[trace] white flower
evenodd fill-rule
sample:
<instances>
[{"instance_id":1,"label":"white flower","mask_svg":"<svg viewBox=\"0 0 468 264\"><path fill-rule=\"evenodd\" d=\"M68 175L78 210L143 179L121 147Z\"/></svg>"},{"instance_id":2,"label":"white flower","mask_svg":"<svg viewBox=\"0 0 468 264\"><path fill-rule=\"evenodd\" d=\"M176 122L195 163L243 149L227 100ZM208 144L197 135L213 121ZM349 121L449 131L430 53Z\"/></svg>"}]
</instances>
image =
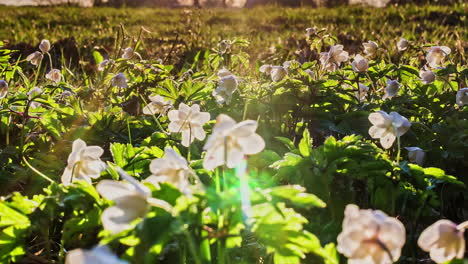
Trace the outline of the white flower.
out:
<instances>
[{"instance_id":1,"label":"white flower","mask_svg":"<svg viewBox=\"0 0 468 264\"><path fill-rule=\"evenodd\" d=\"M272 80L272 81L277 82L281 81L287 74L288 73L286 69L287 68L285 68L281 66L272 66L271 72L270 72Z\"/></svg>"},{"instance_id":2,"label":"white flower","mask_svg":"<svg viewBox=\"0 0 468 264\"><path fill-rule=\"evenodd\" d=\"M106 67L114 62L112 59L107 59L103 60L103 61L99 63L98 68L99 71L104 71Z\"/></svg>"},{"instance_id":3,"label":"white flower","mask_svg":"<svg viewBox=\"0 0 468 264\"><path fill-rule=\"evenodd\" d=\"M233 168L241 162L244 156L258 153L264 149L265 143L262 137L255 133L257 126L257 122L252 120L247 120L237 123L230 117L224 114L220 114L217 118L215 126L204 147L207 151L203 163L203 167L208 170L212 170L217 167L226 164L228 168Z\"/></svg>"},{"instance_id":4,"label":"white flower","mask_svg":"<svg viewBox=\"0 0 468 264\"><path fill-rule=\"evenodd\" d=\"M310 28L306 28L306 36L309 37L316 34L317 28L315 27L308 27Z\"/></svg>"},{"instance_id":5,"label":"white flower","mask_svg":"<svg viewBox=\"0 0 468 264\"><path fill-rule=\"evenodd\" d=\"M40 62L41 62L43 58L43 54L41 52L37 51L34 52L27 56L26 60L28 61L35 66L38 66Z\"/></svg>"},{"instance_id":6,"label":"white flower","mask_svg":"<svg viewBox=\"0 0 468 264\"><path fill-rule=\"evenodd\" d=\"M353 204L346 205L345 216L342 226L342 230L337 239L337 250L348 258L348 264L390 264L398 260L401 254L401 250L405 242L405 227L397 218L390 217L380 210L364 210Z\"/></svg>"},{"instance_id":7,"label":"white flower","mask_svg":"<svg viewBox=\"0 0 468 264\"><path fill-rule=\"evenodd\" d=\"M34 98L32 97L35 97L41 94L43 91L42 89L38 87L35 87L32 89L27 93L29 101L30 100ZM30 107L34 109L40 106L41 106L41 104L37 102L34 101L30 103Z\"/></svg>"},{"instance_id":8,"label":"white flower","mask_svg":"<svg viewBox=\"0 0 468 264\"><path fill-rule=\"evenodd\" d=\"M112 85L121 88L126 88L128 87L127 82L127 80L124 74L122 73L118 73L120 74L117 74L111 79Z\"/></svg>"},{"instance_id":9,"label":"white flower","mask_svg":"<svg viewBox=\"0 0 468 264\"><path fill-rule=\"evenodd\" d=\"M419 74L420 77L423 84L425 85L433 83L435 81L436 77L435 73L430 70L424 71L426 70L421 70Z\"/></svg>"},{"instance_id":10,"label":"white flower","mask_svg":"<svg viewBox=\"0 0 468 264\"><path fill-rule=\"evenodd\" d=\"M461 107L468 104L468 88L461 88L458 92L457 90L456 99L456 104Z\"/></svg>"},{"instance_id":11,"label":"white flower","mask_svg":"<svg viewBox=\"0 0 468 264\"><path fill-rule=\"evenodd\" d=\"M9 88L8 83L4 80L0 80L0 99L4 98L8 93Z\"/></svg>"},{"instance_id":12,"label":"white flower","mask_svg":"<svg viewBox=\"0 0 468 264\"><path fill-rule=\"evenodd\" d=\"M421 234L417 242L420 248L427 252L429 251L431 259L437 263L443 263L451 260L455 258L462 259L465 252L465 246L464 231L468 222L465 222L457 226L456 224L448 220L439 220L424 230Z\"/></svg>"},{"instance_id":13,"label":"white flower","mask_svg":"<svg viewBox=\"0 0 468 264\"><path fill-rule=\"evenodd\" d=\"M409 43L406 39L401 37L399 41L397 43L397 48L399 52L404 51L408 48L409 44Z\"/></svg>"},{"instance_id":14,"label":"white flower","mask_svg":"<svg viewBox=\"0 0 468 264\"><path fill-rule=\"evenodd\" d=\"M383 148L387 149L391 147L397 136L401 136L405 134L409 129L411 127L411 123L407 119L396 112L392 112L389 114L383 111L378 111L374 113L371 113L368 118L372 125L369 130L369 134L373 139L380 138L380 142Z\"/></svg>"},{"instance_id":15,"label":"white flower","mask_svg":"<svg viewBox=\"0 0 468 264\"><path fill-rule=\"evenodd\" d=\"M164 182L169 183L173 185L177 188L183 193L187 195L191 194L189 176L190 178L191 171L186 160L171 148L167 147L165 149L165 154L163 158L156 159L151 162L150 166L150 170L152 174L150 177L146 178L146 181L150 182L156 186L159 186L159 184Z\"/></svg>"},{"instance_id":16,"label":"white flower","mask_svg":"<svg viewBox=\"0 0 468 264\"><path fill-rule=\"evenodd\" d=\"M190 107L183 103L179 104L179 110L172 110L168 112L168 117L171 122L168 127L168 130L173 133L182 133L182 145L188 147L196 138L199 140L204 140L206 136L203 125L210 120L210 113L206 112L200 112L200 108L198 104L195 104Z\"/></svg>"},{"instance_id":17,"label":"white flower","mask_svg":"<svg viewBox=\"0 0 468 264\"><path fill-rule=\"evenodd\" d=\"M342 62L347 61L349 56L347 51L343 51L343 45L333 45L335 46L331 46L329 51L320 53L320 60L325 70L330 71L334 71L338 69Z\"/></svg>"},{"instance_id":18,"label":"white flower","mask_svg":"<svg viewBox=\"0 0 468 264\"><path fill-rule=\"evenodd\" d=\"M133 221L146 215L151 205L157 206L169 211L171 210L171 206L165 201L152 198L150 189L127 174L122 169L118 168L119 173L127 182L108 180L103 180L98 183L96 187L97 191L106 199L114 201L114 205L104 210L101 216L102 223L105 229L110 231L115 234L130 228Z\"/></svg>"},{"instance_id":19,"label":"white flower","mask_svg":"<svg viewBox=\"0 0 468 264\"><path fill-rule=\"evenodd\" d=\"M431 68L435 68L442 64L445 60L445 57L451 53L451 49L449 47L443 46L432 46L432 47L428 49L428 54L427 52L426 59L427 63Z\"/></svg>"},{"instance_id":20,"label":"white flower","mask_svg":"<svg viewBox=\"0 0 468 264\"><path fill-rule=\"evenodd\" d=\"M316 77L315 76L315 72L310 69L306 69L304 72L310 76L312 78Z\"/></svg>"},{"instance_id":21,"label":"white flower","mask_svg":"<svg viewBox=\"0 0 468 264\"><path fill-rule=\"evenodd\" d=\"M46 74L46 78L50 80L51 80L57 84L58 83L59 83L62 77L60 70L56 69L52 69Z\"/></svg>"},{"instance_id":22,"label":"white flower","mask_svg":"<svg viewBox=\"0 0 468 264\"><path fill-rule=\"evenodd\" d=\"M272 65L266 64L264 65L262 65L259 69L259 71L266 74L270 74L272 69Z\"/></svg>"},{"instance_id":23,"label":"white flower","mask_svg":"<svg viewBox=\"0 0 468 264\"><path fill-rule=\"evenodd\" d=\"M122 56L123 59L128 60L134 57L135 54L133 48L129 47L128 47L124 49Z\"/></svg>"},{"instance_id":24,"label":"white flower","mask_svg":"<svg viewBox=\"0 0 468 264\"><path fill-rule=\"evenodd\" d=\"M162 114L164 115L172 106L172 102L170 100L166 101L165 101L163 97L159 95L154 95L156 96L150 96L149 98L151 102L146 106L143 109L143 113L147 115Z\"/></svg>"},{"instance_id":25,"label":"white flower","mask_svg":"<svg viewBox=\"0 0 468 264\"><path fill-rule=\"evenodd\" d=\"M73 181L82 180L91 183L91 178L97 179L96 178L100 177L101 172L105 170L106 165L100 159L104 151L101 147L97 146L87 146L85 142L80 139L78 139L73 142L72 151L68 158L68 164L64 171L61 179L63 184L66 186L70 185Z\"/></svg>"},{"instance_id":26,"label":"white flower","mask_svg":"<svg viewBox=\"0 0 468 264\"><path fill-rule=\"evenodd\" d=\"M423 165L425 156L425 153L421 148L417 147L405 147L406 150L408 150L408 157L409 161L417 164L421 166Z\"/></svg>"},{"instance_id":27,"label":"white flower","mask_svg":"<svg viewBox=\"0 0 468 264\"><path fill-rule=\"evenodd\" d=\"M355 72L367 72L369 67L368 60L359 54L354 57L354 61L352 63L352 67Z\"/></svg>"},{"instance_id":28,"label":"white flower","mask_svg":"<svg viewBox=\"0 0 468 264\"><path fill-rule=\"evenodd\" d=\"M233 92L234 93L238 86L238 82L237 77L227 70L223 69L218 72L219 80L218 87L214 90L212 94L220 105L224 103L229 104L232 97Z\"/></svg>"},{"instance_id":29,"label":"white flower","mask_svg":"<svg viewBox=\"0 0 468 264\"><path fill-rule=\"evenodd\" d=\"M385 91L386 92L382 99L385 100L389 98L391 98L397 95L399 91L400 87L400 85L397 80L387 80L387 85Z\"/></svg>"},{"instance_id":30,"label":"white flower","mask_svg":"<svg viewBox=\"0 0 468 264\"><path fill-rule=\"evenodd\" d=\"M42 40L39 46L39 50L40 49L42 53L46 53L50 50L51 46L50 42L48 42L50 41L45 39L43 40Z\"/></svg>"},{"instance_id":31,"label":"white flower","mask_svg":"<svg viewBox=\"0 0 468 264\"><path fill-rule=\"evenodd\" d=\"M369 41L365 43L363 43L364 48L364 52L367 56L372 57L377 53L379 47L377 43L373 41Z\"/></svg>"},{"instance_id":32,"label":"white flower","mask_svg":"<svg viewBox=\"0 0 468 264\"><path fill-rule=\"evenodd\" d=\"M75 249L68 252L66 257L65 264L127 264L128 262L121 260L115 255L114 255L106 245L102 245L94 247L90 250L79 249Z\"/></svg>"},{"instance_id":33,"label":"white flower","mask_svg":"<svg viewBox=\"0 0 468 264\"><path fill-rule=\"evenodd\" d=\"M369 87L361 83L359 83L359 90L355 93L357 100L358 98L360 102L363 102L365 99L369 90Z\"/></svg>"}]
</instances>

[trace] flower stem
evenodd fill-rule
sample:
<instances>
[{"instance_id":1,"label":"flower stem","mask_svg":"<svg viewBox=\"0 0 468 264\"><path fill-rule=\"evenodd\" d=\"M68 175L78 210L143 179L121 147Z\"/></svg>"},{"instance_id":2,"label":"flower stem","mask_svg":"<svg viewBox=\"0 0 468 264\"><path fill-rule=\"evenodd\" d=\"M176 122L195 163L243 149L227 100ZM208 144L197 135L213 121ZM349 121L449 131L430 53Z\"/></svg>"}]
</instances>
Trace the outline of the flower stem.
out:
<instances>
[{"instance_id":1,"label":"flower stem","mask_svg":"<svg viewBox=\"0 0 468 264\"><path fill-rule=\"evenodd\" d=\"M45 175L35 168L30 164L28 162L24 156L23 155L23 160L30 169L43 178L48 181L52 183L54 183L54 181Z\"/></svg>"}]
</instances>

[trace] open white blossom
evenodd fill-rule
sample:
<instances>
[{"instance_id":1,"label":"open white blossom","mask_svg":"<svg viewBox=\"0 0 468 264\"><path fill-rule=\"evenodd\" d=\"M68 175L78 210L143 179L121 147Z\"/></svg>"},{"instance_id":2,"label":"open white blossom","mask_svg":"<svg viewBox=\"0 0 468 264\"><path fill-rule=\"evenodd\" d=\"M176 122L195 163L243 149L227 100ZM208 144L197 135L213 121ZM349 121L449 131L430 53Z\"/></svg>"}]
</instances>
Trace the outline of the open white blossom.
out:
<instances>
[{"instance_id":1,"label":"open white blossom","mask_svg":"<svg viewBox=\"0 0 468 264\"><path fill-rule=\"evenodd\" d=\"M363 44L364 48L364 52L368 57L372 57L376 55L377 52L379 47L377 43L373 41L369 41L364 43Z\"/></svg>"},{"instance_id":2,"label":"open white blossom","mask_svg":"<svg viewBox=\"0 0 468 264\"><path fill-rule=\"evenodd\" d=\"M206 153L203 164L204 168L208 170L212 170L217 167L226 164L228 168L233 168L240 163L245 155L250 155L258 153L264 149L265 143L262 137L255 133L258 123L252 120L247 120L237 123L230 117L224 114L221 114L217 117L215 126L204 147L207 152Z\"/></svg>"},{"instance_id":3,"label":"open white blossom","mask_svg":"<svg viewBox=\"0 0 468 264\"><path fill-rule=\"evenodd\" d=\"M59 83L62 77L61 73L59 69L52 69L46 74L46 78L50 80L51 80L57 84Z\"/></svg>"},{"instance_id":4,"label":"open white blossom","mask_svg":"<svg viewBox=\"0 0 468 264\"><path fill-rule=\"evenodd\" d=\"M259 69L259 71L266 74L270 74L272 69L272 65L266 64L264 65L262 65Z\"/></svg>"},{"instance_id":5,"label":"open white blossom","mask_svg":"<svg viewBox=\"0 0 468 264\"><path fill-rule=\"evenodd\" d=\"M397 80L387 80L387 85L385 91L385 93L382 99L385 100L389 98L391 98L397 95L401 86Z\"/></svg>"},{"instance_id":6,"label":"open white blossom","mask_svg":"<svg viewBox=\"0 0 468 264\"><path fill-rule=\"evenodd\" d=\"M220 105L224 103L229 104L232 97L232 95L237 89L238 85L238 81L236 76L226 69L221 69L223 70L218 71L218 75L219 79L218 86L213 92L212 94Z\"/></svg>"},{"instance_id":7,"label":"open white blossom","mask_svg":"<svg viewBox=\"0 0 468 264\"><path fill-rule=\"evenodd\" d=\"M405 40L407 39L401 37L399 41L397 43L397 47L398 51L403 52L401 51L405 51L408 48L409 44L408 40Z\"/></svg>"},{"instance_id":8,"label":"open white blossom","mask_svg":"<svg viewBox=\"0 0 468 264\"><path fill-rule=\"evenodd\" d=\"M114 254L110 250L106 245L101 245L92 248L91 250L79 249L75 249L68 252L66 256L65 264L127 264L128 262L121 260Z\"/></svg>"},{"instance_id":9,"label":"open white blossom","mask_svg":"<svg viewBox=\"0 0 468 264\"><path fill-rule=\"evenodd\" d=\"M107 59L103 60L103 61L99 63L98 68L99 71L104 71L106 67L114 62L112 59Z\"/></svg>"},{"instance_id":10,"label":"open white blossom","mask_svg":"<svg viewBox=\"0 0 468 264\"><path fill-rule=\"evenodd\" d=\"M171 210L171 206L165 201L152 198L150 189L127 174L119 168L119 173L126 181L101 180L96 187L97 191L106 199L114 201L114 205L104 210L101 216L101 220L105 229L110 231L114 234L118 233L130 228L133 221L146 215L151 205L159 207L169 211Z\"/></svg>"},{"instance_id":11,"label":"open white blossom","mask_svg":"<svg viewBox=\"0 0 468 264\"><path fill-rule=\"evenodd\" d=\"M172 106L172 102L169 100L165 101L163 97L159 95L154 95L156 96L150 96L149 98L151 102L146 106L143 109L143 113L146 115L162 114L164 115Z\"/></svg>"},{"instance_id":12,"label":"open white blossom","mask_svg":"<svg viewBox=\"0 0 468 264\"><path fill-rule=\"evenodd\" d=\"M427 64L432 68L436 68L441 65L442 65L445 60L446 56L450 54L452 50L448 47L444 46L433 46L428 49L428 52L426 58Z\"/></svg>"},{"instance_id":13,"label":"open white blossom","mask_svg":"<svg viewBox=\"0 0 468 264\"><path fill-rule=\"evenodd\" d=\"M79 138L73 142L72 151L68 158L68 164L64 171L61 179L63 184L66 186L70 185L73 181L82 180L91 183L91 178L95 179L100 177L102 171L104 171L106 167L105 163L100 160L100 158L104 152L102 148L98 146L87 146L85 142Z\"/></svg>"},{"instance_id":14,"label":"open white blossom","mask_svg":"<svg viewBox=\"0 0 468 264\"><path fill-rule=\"evenodd\" d=\"M368 60L359 54L354 57L354 61L352 63L352 69L356 72L367 72L369 67Z\"/></svg>"},{"instance_id":15,"label":"open white blossom","mask_svg":"<svg viewBox=\"0 0 468 264\"><path fill-rule=\"evenodd\" d=\"M433 83L435 81L436 77L435 73L430 70L421 70L419 74L420 77L423 84L425 84L425 85Z\"/></svg>"},{"instance_id":16,"label":"open white blossom","mask_svg":"<svg viewBox=\"0 0 468 264\"><path fill-rule=\"evenodd\" d=\"M398 260L401 254L401 250L405 242L406 236L405 226L396 218L390 217L380 210L361 209L357 206L353 204L346 205L345 216L342 226L342 230L337 239L337 250L348 258L348 264L390 264Z\"/></svg>"},{"instance_id":17,"label":"open white blossom","mask_svg":"<svg viewBox=\"0 0 468 264\"><path fill-rule=\"evenodd\" d=\"M123 59L128 60L133 58L135 54L134 50L132 49L134 48L128 47L124 49L122 56Z\"/></svg>"},{"instance_id":18,"label":"open white blossom","mask_svg":"<svg viewBox=\"0 0 468 264\"><path fill-rule=\"evenodd\" d=\"M46 53L49 52L50 48L51 48L51 44L50 44L49 40L43 39L45 40L42 40L39 46L39 50L40 49L42 53Z\"/></svg>"},{"instance_id":19,"label":"open white blossom","mask_svg":"<svg viewBox=\"0 0 468 264\"><path fill-rule=\"evenodd\" d=\"M461 107L465 105L468 105L468 88L461 88L458 92L457 90L456 99L456 104Z\"/></svg>"},{"instance_id":20,"label":"open white blossom","mask_svg":"<svg viewBox=\"0 0 468 264\"><path fill-rule=\"evenodd\" d=\"M411 127L411 123L407 119L396 112L392 112L389 114L381 110L374 113L371 113L368 118L372 125L369 130L369 134L373 139L380 138L380 142L383 148L387 149L392 146L397 136L401 136L405 134L409 129Z\"/></svg>"},{"instance_id":21,"label":"open white blossom","mask_svg":"<svg viewBox=\"0 0 468 264\"><path fill-rule=\"evenodd\" d=\"M358 98L360 102L362 102L366 99L368 91L369 91L369 87L361 83L359 83L359 90L355 92L356 98Z\"/></svg>"},{"instance_id":22,"label":"open white blossom","mask_svg":"<svg viewBox=\"0 0 468 264\"><path fill-rule=\"evenodd\" d=\"M182 145L187 147L196 139L200 140L204 140L206 136L203 126L206 123L210 120L210 113L206 112L200 112L200 106L197 104L195 104L190 107L182 102L179 106L179 110L172 110L168 112L168 117L171 122L168 127L168 130L173 133L182 133Z\"/></svg>"},{"instance_id":23,"label":"open white blossom","mask_svg":"<svg viewBox=\"0 0 468 264\"><path fill-rule=\"evenodd\" d=\"M118 73L120 74L116 74L111 80L112 85L121 88L126 88L128 87L127 82L127 80L124 74L125 73Z\"/></svg>"},{"instance_id":24,"label":"open white blossom","mask_svg":"<svg viewBox=\"0 0 468 264\"><path fill-rule=\"evenodd\" d=\"M188 165L186 159L181 156L171 148L166 147L164 156L165 157L153 160L150 165L150 170L152 175L145 180L159 187L159 183L169 183L173 185L177 188L183 193L187 195L191 194L189 178L191 174L191 170Z\"/></svg>"},{"instance_id":25,"label":"open white blossom","mask_svg":"<svg viewBox=\"0 0 468 264\"><path fill-rule=\"evenodd\" d=\"M43 58L43 54L37 50L26 57L27 62L28 61L35 66L38 66L40 62L41 62Z\"/></svg>"},{"instance_id":26,"label":"open white blossom","mask_svg":"<svg viewBox=\"0 0 468 264\"><path fill-rule=\"evenodd\" d=\"M44 91L42 89L38 87L34 87L34 88L30 90L27 94L28 95L28 99L30 100L39 95ZM33 101L30 103L30 107L34 109L42 105L38 102Z\"/></svg>"},{"instance_id":27,"label":"open white blossom","mask_svg":"<svg viewBox=\"0 0 468 264\"><path fill-rule=\"evenodd\" d=\"M417 164L421 166L423 165L425 156L425 151L418 147L405 147L405 148L408 152L408 157L409 161Z\"/></svg>"},{"instance_id":28,"label":"open white blossom","mask_svg":"<svg viewBox=\"0 0 468 264\"><path fill-rule=\"evenodd\" d=\"M272 66L270 74L271 76L272 81L277 82L281 81L287 74L288 73L285 67L281 66Z\"/></svg>"},{"instance_id":29,"label":"open white blossom","mask_svg":"<svg viewBox=\"0 0 468 264\"><path fill-rule=\"evenodd\" d=\"M8 93L9 89L8 83L4 80L0 80L0 99L4 98Z\"/></svg>"},{"instance_id":30,"label":"open white blossom","mask_svg":"<svg viewBox=\"0 0 468 264\"><path fill-rule=\"evenodd\" d=\"M343 49L343 45L332 45L329 51L320 53L320 60L322 65L325 70L330 71L335 71L338 69L342 62L344 62L348 60L349 56L348 52L344 51Z\"/></svg>"},{"instance_id":31,"label":"open white blossom","mask_svg":"<svg viewBox=\"0 0 468 264\"><path fill-rule=\"evenodd\" d=\"M417 242L420 248L427 252L429 251L431 259L437 263L444 263L455 258L462 259L465 252L465 246L464 231L468 225L468 221L457 226L456 224L449 220L444 219L436 222L424 230L421 234Z\"/></svg>"}]
</instances>

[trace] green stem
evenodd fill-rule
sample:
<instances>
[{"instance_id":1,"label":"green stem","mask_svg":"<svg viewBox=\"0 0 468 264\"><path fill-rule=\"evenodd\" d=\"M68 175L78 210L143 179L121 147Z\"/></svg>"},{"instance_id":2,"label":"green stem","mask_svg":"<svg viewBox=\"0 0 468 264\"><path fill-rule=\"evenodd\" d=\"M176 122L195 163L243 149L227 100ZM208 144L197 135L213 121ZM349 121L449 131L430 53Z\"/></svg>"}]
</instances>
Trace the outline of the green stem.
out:
<instances>
[{"instance_id":1,"label":"green stem","mask_svg":"<svg viewBox=\"0 0 468 264\"><path fill-rule=\"evenodd\" d=\"M198 255L195 247L195 243L194 243L192 235L186 230L184 228L184 233L187 239L188 244L190 252L191 252L193 257L196 264L202 264L202 263Z\"/></svg>"},{"instance_id":2,"label":"green stem","mask_svg":"<svg viewBox=\"0 0 468 264\"><path fill-rule=\"evenodd\" d=\"M42 59L39 63L35 77L34 81L32 86L34 87L36 85L40 72L42 64Z\"/></svg>"},{"instance_id":3,"label":"green stem","mask_svg":"<svg viewBox=\"0 0 468 264\"><path fill-rule=\"evenodd\" d=\"M28 162L24 156L23 155L23 160L30 169L43 178L48 181L52 183L54 183L54 181L39 171L30 164Z\"/></svg>"},{"instance_id":4,"label":"green stem","mask_svg":"<svg viewBox=\"0 0 468 264\"><path fill-rule=\"evenodd\" d=\"M401 146L400 137L397 130L395 129L397 137L397 145L398 149L397 152L396 163L399 164L401 151Z\"/></svg>"}]
</instances>

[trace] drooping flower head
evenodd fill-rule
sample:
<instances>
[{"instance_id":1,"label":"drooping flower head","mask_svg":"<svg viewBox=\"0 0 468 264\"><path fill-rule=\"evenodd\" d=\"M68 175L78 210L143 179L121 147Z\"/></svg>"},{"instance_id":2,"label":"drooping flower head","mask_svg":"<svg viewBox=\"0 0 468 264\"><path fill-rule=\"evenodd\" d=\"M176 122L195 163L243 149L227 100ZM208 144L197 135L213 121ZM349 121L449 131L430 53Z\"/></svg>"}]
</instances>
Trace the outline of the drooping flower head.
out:
<instances>
[{"instance_id":1,"label":"drooping flower head","mask_svg":"<svg viewBox=\"0 0 468 264\"><path fill-rule=\"evenodd\" d=\"M377 52L379 47L377 43L373 41L369 41L364 43L363 42L364 52L368 57L372 57L376 55Z\"/></svg>"},{"instance_id":2,"label":"drooping flower head","mask_svg":"<svg viewBox=\"0 0 468 264\"><path fill-rule=\"evenodd\" d=\"M430 70L421 70L419 74L420 78L421 78L421 82L425 85L433 83L435 81L436 77L435 73Z\"/></svg>"},{"instance_id":3,"label":"drooping flower head","mask_svg":"<svg viewBox=\"0 0 468 264\"><path fill-rule=\"evenodd\" d=\"M355 72L367 72L369 67L368 60L359 54L354 57L354 61L352 63L352 67Z\"/></svg>"},{"instance_id":4,"label":"drooping flower head","mask_svg":"<svg viewBox=\"0 0 468 264\"><path fill-rule=\"evenodd\" d=\"M337 239L337 250L348 258L348 264L390 264L398 260L401 254L401 250L405 242L406 234L404 225L396 218L390 217L380 210L364 210L353 204L348 204L345 210L345 217L343 221L342 230Z\"/></svg>"},{"instance_id":5,"label":"drooping flower head","mask_svg":"<svg viewBox=\"0 0 468 264\"><path fill-rule=\"evenodd\" d=\"M40 62L41 62L43 58L43 54L37 50L26 57L26 60L30 62L32 65L37 66L38 66Z\"/></svg>"},{"instance_id":6,"label":"drooping flower head","mask_svg":"<svg viewBox=\"0 0 468 264\"><path fill-rule=\"evenodd\" d=\"M397 48L399 52L400 50L400 52L404 51L408 48L409 44L408 40L404 39L406 38L401 37L399 41L397 43Z\"/></svg>"},{"instance_id":7,"label":"drooping flower head","mask_svg":"<svg viewBox=\"0 0 468 264\"><path fill-rule=\"evenodd\" d=\"M191 194L190 183L189 178L191 174L191 170L188 165L188 162L181 156L171 148L166 147L164 156L165 157L153 160L150 165L150 170L152 174L150 177L146 178L146 181L150 182L156 186L160 183L169 183L173 185L177 188L183 193L187 195Z\"/></svg>"},{"instance_id":8,"label":"drooping flower head","mask_svg":"<svg viewBox=\"0 0 468 264\"><path fill-rule=\"evenodd\" d=\"M128 47L124 49L122 56L123 59L128 60L132 59L134 57L135 53L133 49L134 48Z\"/></svg>"},{"instance_id":9,"label":"drooping flower head","mask_svg":"<svg viewBox=\"0 0 468 264\"><path fill-rule=\"evenodd\" d=\"M197 104L195 104L190 107L182 102L179 106L179 110L173 110L169 111L168 116L169 120L171 121L168 127L168 130L173 133L182 133L182 145L187 147L196 139L200 140L204 140L206 136L203 125L210 120L210 113L206 112L200 112L200 106Z\"/></svg>"},{"instance_id":10,"label":"drooping flower head","mask_svg":"<svg viewBox=\"0 0 468 264\"><path fill-rule=\"evenodd\" d=\"M121 88L126 88L128 87L127 82L127 80L124 74L125 73L118 73L120 74L116 74L111 80L112 85Z\"/></svg>"},{"instance_id":11,"label":"drooping flower head","mask_svg":"<svg viewBox=\"0 0 468 264\"><path fill-rule=\"evenodd\" d=\"M80 139L78 139L73 142L72 151L68 158L68 164L64 171L61 179L63 184L66 186L70 185L73 181L82 180L91 183L91 178L95 179L100 177L102 171L104 171L106 167L105 163L100 160L100 158L104 152L102 148L98 146L87 146L85 142Z\"/></svg>"},{"instance_id":12,"label":"drooping flower head","mask_svg":"<svg viewBox=\"0 0 468 264\"><path fill-rule=\"evenodd\" d=\"M451 49L449 47L443 46L433 46L428 49L428 52L426 58L427 64L432 68L436 68L441 65L442 65L445 60L446 56L447 56L451 53Z\"/></svg>"},{"instance_id":13,"label":"drooping flower head","mask_svg":"<svg viewBox=\"0 0 468 264\"><path fill-rule=\"evenodd\" d=\"M166 113L172 106L172 102L169 100L165 101L163 97L159 95L155 95L155 96L149 96L150 102L148 105L143 108L143 112L145 115L166 114Z\"/></svg>"},{"instance_id":14,"label":"drooping flower head","mask_svg":"<svg viewBox=\"0 0 468 264\"><path fill-rule=\"evenodd\" d=\"M430 254L431 259L437 263L444 263L455 258L462 259L465 252L465 246L464 231L468 223L467 221L457 226L456 224L449 220L444 219L436 222L424 230L421 234L417 242L419 247Z\"/></svg>"},{"instance_id":15,"label":"drooping flower head","mask_svg":"<svg viewBox=\"0 0 468 264\"><path fill-rule=\"evenodd\" d=\"M382 99L385 100L389 98L391 98L397 95L400 89L400 85L401 86L397 80L387 80L387 85L385 91L385 93Z\"/></svg>"},{"instance_id":16,"label":"drooping flower head","mask_svg":"<svg viewBox=\"0 0 468 264\"><path fill-rule=\"evenodd\" d=\"M374 113L371 113L368 118L372 125L369 130L369 135L373 138L380 138L380 142L383 148L387 149L392 146L397 136L401 136L405 134L409 129L411 127L411 123L407 119L396 112L392 112L389 114L383 111L378 111Z\"/></svg>"},{"instance_id":17,"label":"drooping flower head","mask_svg":"<svg viewBox=\"0 0 468 264\"><path fill-rule=\"evenodd\" d=\"M465 105L468 105L468 88L463 88L458 91L457 90L456 99L456 104L461 107Z\"/></svg>"},{"instance_id":18,"label":"drooping flower head","mask_svg":"<svg viewBox=\"0 0 468 264\"><path fill-rule=\"evenodd\" d=\"M262 65L259 69L259 70L261 73L270 74L272 69L272 65L268 64L264 64L266 65Z\"/></svg>"},{"instance_id":19,"label":"drooping flower head","mask_svg":"<svg viewBox=\"0 0 468 264\"><path fill-rule=\"evenodd\" d=\"M46 53L50 50L51 46L50 42L48 42L50 41L45 39L43 40L42 40L39 46L39 50L40 49L42 53Z\"/></svg>"},{"instance_id":20,"label":"drooping flower head","mask_svg":"<svg viewBox=\"0 0 468 264\"><path fill-rule=\"evenodd\" d=\"M128 264L128 262L121 260L115 255L114 255L106 245L102 245L94 247L90 250L79 249L75 249L68 252L65 260L65 264Z\"/></svg>"},{"instance_id":21,"label":"drooping flower head","mask_svg":"<svg viewBox=\"0 0 468 264\"><path fill-rule=\"evenodd\" d=\"M46 78L50 80L51 80L57 84L59 83L62 77L61 73L59 69L52 69L46 74Z\"/></svg>"},{"instance_id":22,"label":"drooping flower head","mask_svg":"<svg viewBox=\"0 0 468 264\"><path fill-rule=\"evenodd\" d=\"M0 99L4 98L8 93L9 89L8 83L4 80L0 80Z\"/></svg>"},{"instance_id":23,"label":"drooping flower head","mask_svg":"<svg viewBox=\"0 0 468 264\"><path fill-rule=\"evenodd\" d=\"M133 221L146 215L151 205L159 207L169 211L171 210L171 206L165 201L152 198L150 189L129 175L119 168L118 172L126 181L101 180L96 187L97 191L106 199L114 201L114 205L105 209L101 216L102 223L105 229L110 231L114 234L121 232L130 228Z\"/></svg>"},{"instance_id":24,"label":"drooping flower head","mask_svg":"<svg viewBox=\"0 0 468 264\"><path fill-rule=\"evenodd\" d=\"M343 45L332 45L329 51L320 53L320 57L321 65L322 63L324 69L328 71L335 71L338 69L342 62L347 61L349 57L348 52L344 51L343 49Z\"/></svg>"},{"instance_id":25,"label":"drooping flower head","mask_svg":"<svg viewBox=\"0 0 468 264\"><path fill-rule=\"evenodd\" d=\"M208 170L212 170L217 167L226 164L228 168L233 168L240 163L245 155L250 155L258 153L264 149L265 143L262 137L255 133L258 123L252 120L247 120L237 123L230 117L224 114L220 114L217 118L212 134L209 137L204 147L207 152L206 153L203 164L204 168Z\"/></svg>"},{"instance_id":26,"label":"drooping flower head","mask_svg":"<svg viewBox=\"0 0 468 264\"><path fill-rule=\"evenodd\" d=\"M218 72L219 81L218 83L218 87L214 90L212 95L213 95L219 104L223 104L224 103L229 104L233 94L237 89L238 85L238 81L236 76L226 69L223 69Z\"/></svg>"},{"instance_id":27,"label":"drooping flower head","mask_svg":"<svg viewBox=\"0 0 468 264\"><path fill-rule=\"evenodd\" d=\"M421 166L423 165L425 156L425 151L418 147L405 147L405 148L408 152L408 157L409 161L417 164Z\"/></svg>"}]
</instances>

